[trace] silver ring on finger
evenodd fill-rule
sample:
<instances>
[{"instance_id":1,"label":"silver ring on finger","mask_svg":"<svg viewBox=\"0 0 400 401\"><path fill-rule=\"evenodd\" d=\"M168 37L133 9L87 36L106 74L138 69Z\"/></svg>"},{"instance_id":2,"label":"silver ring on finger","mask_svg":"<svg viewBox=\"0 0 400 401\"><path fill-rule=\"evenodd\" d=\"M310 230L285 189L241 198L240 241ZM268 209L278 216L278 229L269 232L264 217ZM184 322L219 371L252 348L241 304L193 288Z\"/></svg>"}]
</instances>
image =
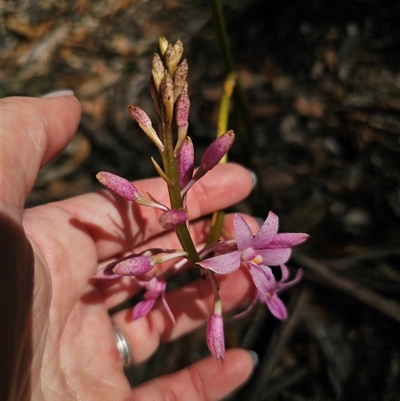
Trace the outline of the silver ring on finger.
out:
<instances>
[{"instance_id":1,"label":"silver ring on finger","mask_svg":"<svg viewBox=\"0 0 400 401\"><path fill-rule=\"evenodd\" d=\"M131 347L126 335L121 328L120 328L114 323L113 325L115 336L117 348L124 366L124 368L126 368L132 364L133 360L132 348Z\"/></svg>"}]
</instances>

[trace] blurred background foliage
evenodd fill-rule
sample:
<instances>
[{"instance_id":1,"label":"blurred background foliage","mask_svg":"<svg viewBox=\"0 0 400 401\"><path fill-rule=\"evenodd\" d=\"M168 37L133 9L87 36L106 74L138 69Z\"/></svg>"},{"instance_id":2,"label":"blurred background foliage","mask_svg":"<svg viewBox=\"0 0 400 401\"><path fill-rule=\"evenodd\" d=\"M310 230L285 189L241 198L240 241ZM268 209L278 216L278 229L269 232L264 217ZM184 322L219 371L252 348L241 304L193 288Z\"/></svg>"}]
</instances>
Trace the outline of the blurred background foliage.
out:
<instances>
[{"instance_id":1,"label":"blurred background foliage","mask_svg":"<svg viewBox=\"0 0 400 401\"><path fill-rule=\"evenodd\" d=\"M281 231L304 231L311 234L310 240L295 252L290 263L290 269L304 268L303 282L283 295L291 313L289 321L283 323L275 321L262 306L246 319L232 322L227 315L226 345L254 349L260 356L260 363L251 381L229 400L400 400L400 129L400 3L391 1L361 0L299 0L266 1L262 0L224 0L222 4L237 76L245 94L252 124L251 164L259 176L259 186L252 196L233 209L263 217L272 209L280 216ZM94 176L98 170L110 170L131 179L154 176L155 172L149 159L155 153L152 145L128 116L128 104L137 104L154 116L147 88L151 60L161 34L171 41L182 39L189 64L189 93L191 97L190 134L197 146L198 156L214 136L219 103L225 72L209 2L202 0L3 0L1 25L2 45L1 96L18 95L36 96L62 88L73 89L82 103L83 117L76 137L63 154L42 170L28 202L30 206L98 189ZM147 363L128 372L133 384L176 370L207 354L203 328L178 342L166 345ZM232 149L230 160L249 163L237 143ZM242 130L234 107L229 128Z\"/></svg>"}]
</instances>

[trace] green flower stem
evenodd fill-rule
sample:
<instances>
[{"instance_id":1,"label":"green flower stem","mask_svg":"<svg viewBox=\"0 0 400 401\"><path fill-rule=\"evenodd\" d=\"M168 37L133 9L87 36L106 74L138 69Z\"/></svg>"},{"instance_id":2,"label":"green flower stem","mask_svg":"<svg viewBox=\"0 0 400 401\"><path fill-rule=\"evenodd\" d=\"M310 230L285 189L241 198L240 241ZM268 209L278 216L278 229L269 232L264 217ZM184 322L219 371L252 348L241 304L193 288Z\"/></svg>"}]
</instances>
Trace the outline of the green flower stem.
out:
<instances>
[{"instance_id":1,"label":"green flower stem","mask_svg":"<svg viewBox=\"0 0 400 401\"><path fill-rule=\"evenodd\" d=\"M183 210L183 205L180 192L177 160L174 155L173 134L171 127L167 127L164 131L164 142L165 150L161 154L164 167L164 170L170 181L168 185L168 190L172 209ZM199 256L189 232L189 231L186 225L180 225L174 229L183 249L189 254L190 262L194 264L200 260Z\"/></svg>"}]
</instances>

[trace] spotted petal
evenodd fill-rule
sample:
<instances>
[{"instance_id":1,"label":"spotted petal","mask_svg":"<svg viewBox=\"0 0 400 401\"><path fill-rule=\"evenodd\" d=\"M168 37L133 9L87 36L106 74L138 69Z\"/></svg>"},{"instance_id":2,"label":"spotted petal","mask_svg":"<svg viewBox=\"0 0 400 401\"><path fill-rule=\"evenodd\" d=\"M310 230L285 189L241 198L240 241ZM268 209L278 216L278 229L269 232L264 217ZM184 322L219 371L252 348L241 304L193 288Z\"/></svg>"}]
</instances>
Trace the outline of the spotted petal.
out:
<instances>
[{"instance_id":1,"label":"spotted petal","mask_svg":"<svg viewBox=\"0 0 400 401\"><path fill-rule=\"evenodd\" d=\"M241 251L234 251L229 253L209 258L197 263L204 268L208 269L216 273L221 274L225 274L230 273L236 270L240 267L241 259Z\"/></svg>"},{"instance_id":2,"label":"spotted petal","mask_svg":"<svg viewBox=\"0 0 400 401\"><path fill-rule=\"evenodd\" d=\"M253 246L253 236L250 228L243 217L239 214L235 214L234 219L234 228L235 238L237 242L238 250L242 251Z\"/></svg>"},{"instance_id":3,"label":"spotted petal","mask_svg":"<svg viewBox=\"0 0 400 401\"><path fill-rule=\"evenodd\" d=\"M278 217L274 212L270 211L267 218L254 238L253 245L255 249L262 249L266 247L277 233L278 229Z\"/></svg>"},{"instance_id":4,"label":"spotted petal","mask_svg":"<svg viewBox=\"0 0 400 401\"><path fill-rule=\"evenodd\" d=\"M263 265L274 266L282 265L283 264L289 260L291 253L291 248L274 248L276 249L272 249L258 250L257 251L261 256L263 260Z\"/></svg>"},{"instance_id":5,"label":"spotted petal","mask_svg":"<svg viewBox=\"0 0 400 401\"><path fill-rule=\"evenodd\" d=\"M251 276L254 283L258 291L264 296L268 293L273 293L275 290L276 281L273 275L271 270L267 267L263 268L253 263L249 263L248 265Z\"/></svg>"},{"instance_id":6,"label":"spotted petal","mask_svg":"<svg viewBox=\"0 0 400 401\"><path fill-rule=\"evenodd\" d=\"M268 247L283 247L281 248L292 247L298 245L304 242L309 236L308 234L302 233L279 233L274 236L272 240L269 244Z\"/></svg>"}]
</instances>

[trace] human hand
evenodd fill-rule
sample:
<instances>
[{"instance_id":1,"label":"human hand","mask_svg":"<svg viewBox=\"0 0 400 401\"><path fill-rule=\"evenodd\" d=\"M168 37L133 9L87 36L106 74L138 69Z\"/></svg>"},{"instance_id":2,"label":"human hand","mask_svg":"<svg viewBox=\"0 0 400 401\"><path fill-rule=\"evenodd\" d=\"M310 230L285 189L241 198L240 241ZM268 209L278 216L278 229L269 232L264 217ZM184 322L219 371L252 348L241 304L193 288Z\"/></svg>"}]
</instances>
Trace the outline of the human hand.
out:
<instances>
[{"instance_id":1,"label":"human hand","mask_svg":"<svg viewBox=\"0 0 400 401\"><path fill-rule=\"evenodd\" d=\"M165 247L179 246L173 234L163 233L154 209L139 207L104 191L84 195L59 202L24 210L25 197L33 186L38 170L61 151L74 136L80 117L80 105L72 95L47 99L11 98L2 100L2 189L1 194L2 276L1 344L10 344L3 360L10 368L0 381L10 399L59 400L68 399L97 400L108 399L135 400L216 400L228 394L249 377L253 366L251 355L243 350L227 350L224 365L209 357L173 374L153 380L131 389L125 375L116 345L109 309L127 299L138 290L127 276L112 282L91 279L99 266L133 248L138 251L163 243ZM178 338L206 321L212 308L213 295L207 281L199 280L167 294L168 302L178 322L173 326L163 308L155 308L145 317L132 321L125 310L116 314L112 318L127 335L132 346L134 363L143 362L156 350L160 343ZM191 220L238 202L249 193L252 184L250 174L238 165L222 165L209 172L207 178L196 184L189 195ZM220 279L220 294L225 310L232 309L249 300L252 294L247 274L240 269ZM135 183L140 192L151 192L162 202L167 200L166 190L158 178ZM207 224L201 220L192 225L197 243L205 240ZM226 228L232 229L232 218L228 216Z\"/></svg>"}]
</instances>

